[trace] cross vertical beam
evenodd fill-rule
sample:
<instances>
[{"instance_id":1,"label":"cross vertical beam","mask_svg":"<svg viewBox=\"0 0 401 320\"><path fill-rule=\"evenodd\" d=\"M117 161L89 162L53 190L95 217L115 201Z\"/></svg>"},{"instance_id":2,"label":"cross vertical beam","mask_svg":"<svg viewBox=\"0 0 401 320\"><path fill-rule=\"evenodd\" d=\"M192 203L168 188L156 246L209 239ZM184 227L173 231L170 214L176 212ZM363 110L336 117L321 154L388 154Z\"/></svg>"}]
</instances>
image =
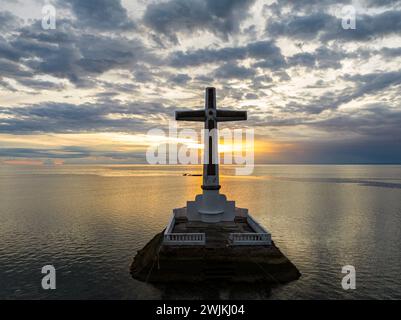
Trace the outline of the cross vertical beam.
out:
<instances>
[{"instance_id":1,"label":"cross vertical beam","mask_svg":"<svg viewBox=\"0 0 401 320\"><path fill-rule=\"evenodd\" d=\"M178 121L191 121L204 122L205 133L204 140L203 179L202 190L203 188L203 202L202 206L199 210L200 214L212 215L222 213L224 205L221 201L219 194L220 185L219 184L218 145L218 133L217 122L248 120L246 111L218 110L216 104L216 89L212 87L207 87L205 95L205 106L204 110L175 111L175 119Z\"/></svg>"},{"instance_id":2,"label":"cross vertical beam","mask_svg":"<svg viewBox=\"0 0 401 320\"><path fill-rule=\"evenodd\" d=\"M215 88L207 87L205 95L205 121L204 154L203 175L203 179L202 190L220 190L219 179L218 156L218 145L217 122L216 97L216 92Z\"/></svg>"}]
</instances>

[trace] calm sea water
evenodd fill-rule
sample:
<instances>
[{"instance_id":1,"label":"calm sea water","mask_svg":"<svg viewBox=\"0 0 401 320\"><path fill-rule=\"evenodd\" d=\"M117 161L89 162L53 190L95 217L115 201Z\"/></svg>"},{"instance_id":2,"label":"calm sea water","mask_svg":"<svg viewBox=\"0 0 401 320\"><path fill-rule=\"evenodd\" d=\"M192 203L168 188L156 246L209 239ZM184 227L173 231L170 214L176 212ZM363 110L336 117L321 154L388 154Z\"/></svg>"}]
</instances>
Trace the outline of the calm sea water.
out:
<instances>
[{"instance_id":1,"label":"calm sea water","mask_svg":"<svg viewBox=\"0 0 401 320\"><path fill-rule=\"evenodd\" d=\"M200 173L201 167L163 166L80 166L26 167L1 165L0 170L0 299L48 298L85 299L111 298L118 299L158 299L167 295L166 291L132 279L129 273L129 266L136 251L142 248L154 235L165 227L173 208L182 206L200 192L201 177L184 177L183 172ZM253 175L246 177L235 176L232 167L222 168L222 191L239 206L249 208L251 214L271 232L274 241L301 271L301 279L284 286L273 288L270 299L300 299L321 298L342 299L381 298L390 299L401 298L401 166L330 166L267 165L256 167ZM55 265L57 272L57 289L48 291L41 290L41 267L47 264ZM343 265L353 265L356 269L356 290L344 291L341 286ZM192 288L187 291L178 290L177 296L167 296L171 298L198 298L196 291ZM266 298L250 288L238 297L247 298ZM228 295L216 294L224 298Z\"/></svg>"}]
</instances>

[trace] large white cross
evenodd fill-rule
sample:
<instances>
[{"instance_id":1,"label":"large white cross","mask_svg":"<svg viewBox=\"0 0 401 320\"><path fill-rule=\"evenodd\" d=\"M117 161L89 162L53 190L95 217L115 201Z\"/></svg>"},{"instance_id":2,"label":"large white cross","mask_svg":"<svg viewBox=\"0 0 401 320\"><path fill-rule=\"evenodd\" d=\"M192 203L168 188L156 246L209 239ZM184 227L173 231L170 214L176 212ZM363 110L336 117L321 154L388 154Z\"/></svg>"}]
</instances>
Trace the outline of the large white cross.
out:
<instances>
[{"instance_id":1,"label":"large white cross","mask_svg":"<svg viewBox=\"0 0 401 320\"><path fill-rule=\"evenodd\" d=\"M178 121L190 121L205 122L205 128L204 151L203 176L203 182L202 186L204 203L203 208L204 213L218 213L222 209L216 208L221 206L216 201L219 188L220 190L219 177L218 150L218 144L217 123L220 122L247 120L247 111L219 110L216 107L216 89L212 87L206 88L205 101L205 110L176 111L175 118Z\"/></svg>"}]
</instances>

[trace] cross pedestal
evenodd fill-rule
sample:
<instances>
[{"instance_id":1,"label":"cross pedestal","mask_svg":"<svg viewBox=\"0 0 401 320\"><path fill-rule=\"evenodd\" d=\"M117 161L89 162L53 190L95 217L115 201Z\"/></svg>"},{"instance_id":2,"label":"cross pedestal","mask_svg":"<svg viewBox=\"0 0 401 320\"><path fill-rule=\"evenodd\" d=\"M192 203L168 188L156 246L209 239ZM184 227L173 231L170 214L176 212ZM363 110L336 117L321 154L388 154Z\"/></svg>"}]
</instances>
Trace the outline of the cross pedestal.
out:
<instances>
[{"instance_id":1,"label":"cross pedestal","mask_svg":"<svg viewBox=\"0 0 401 320\"><path fill-rule=\"evenodd\" d=\"M247 115L246 111L217 110L216 105L216 92L215 88L210 87L206 88L205 103L205 110L176 111L175 115L176 121L191 121L204 122L205 126L204 152L203 167L203 175L202 194L196 196L195 201L187 201L187 217L189 221L215 222L226 221L234 221L235 215L235 201L227 201L225 195L219 193L220 186L219 182L218 145L218 132L217 123L221 122L247 120Z\"/></svg>"}]
</instances>

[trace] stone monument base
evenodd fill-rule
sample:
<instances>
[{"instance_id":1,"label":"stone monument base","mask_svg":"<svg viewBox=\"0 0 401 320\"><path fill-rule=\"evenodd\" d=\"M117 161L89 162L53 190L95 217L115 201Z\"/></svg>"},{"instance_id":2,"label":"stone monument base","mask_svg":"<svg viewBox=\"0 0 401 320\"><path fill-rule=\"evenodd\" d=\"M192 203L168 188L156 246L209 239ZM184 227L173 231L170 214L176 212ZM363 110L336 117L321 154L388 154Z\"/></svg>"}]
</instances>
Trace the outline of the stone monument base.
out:
<instances>
[{"instance_id":1,"label":"stone monument base","mask_svg":"<svg viewBox=\"0 0 401 320\"><path fill-rule=\"evenodd\" d=\"M195 201L187 201L187 216L188 220L193 221L200 221L210 223L214 223L224 221L233 221L235 217L235 201L228 201L225 195L220 193L215 190L204 190L203 194L196 195Z\"/></svg>"}]
</instances>

